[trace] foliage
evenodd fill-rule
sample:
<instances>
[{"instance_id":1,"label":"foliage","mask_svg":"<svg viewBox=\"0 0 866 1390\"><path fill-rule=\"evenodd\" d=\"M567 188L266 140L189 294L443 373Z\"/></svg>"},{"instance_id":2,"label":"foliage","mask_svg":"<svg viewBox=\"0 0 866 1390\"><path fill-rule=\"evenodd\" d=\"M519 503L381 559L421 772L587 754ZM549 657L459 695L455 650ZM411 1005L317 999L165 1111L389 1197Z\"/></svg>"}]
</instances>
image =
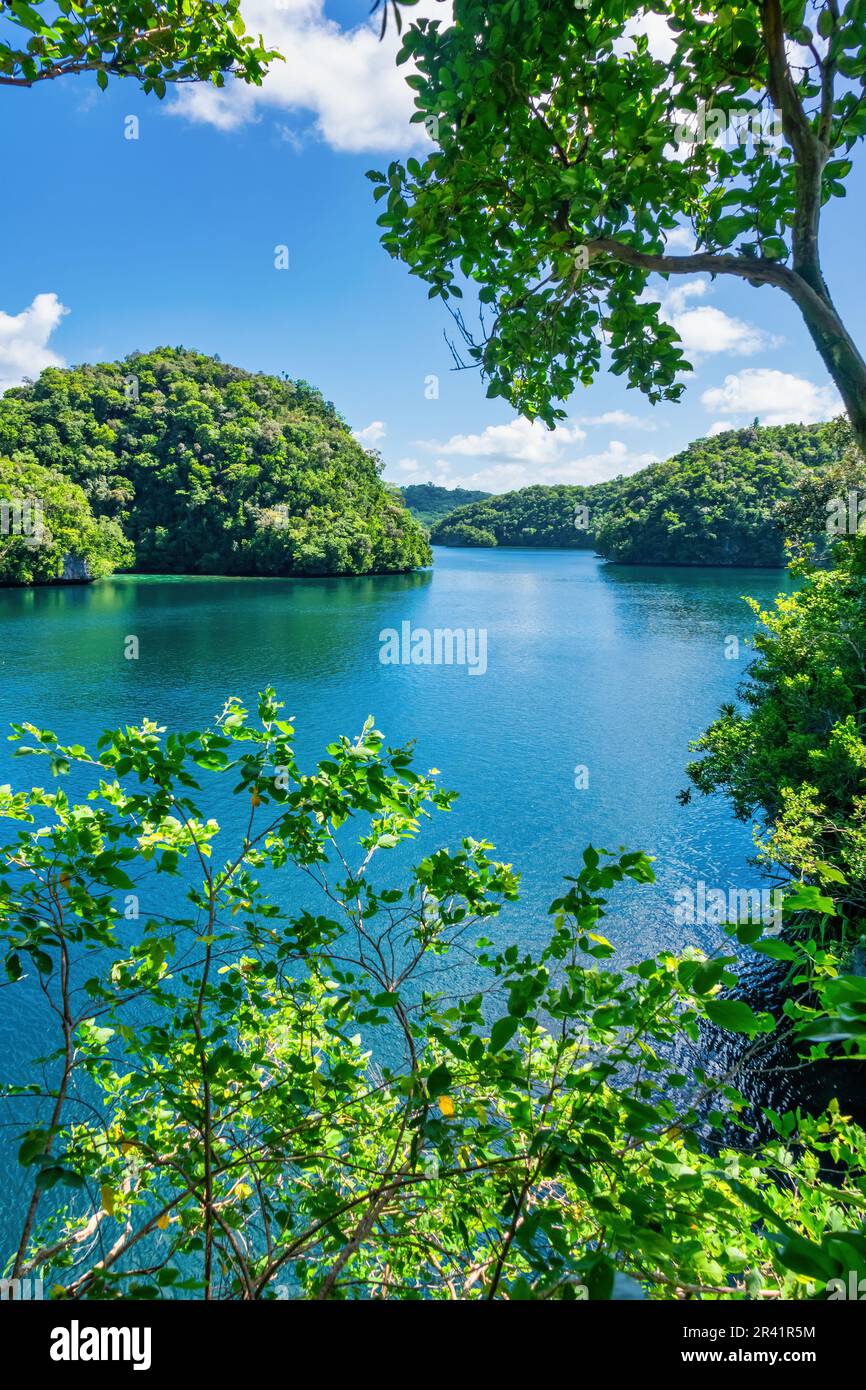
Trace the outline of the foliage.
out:
<instances>
[{"instance_id":1,"label":"foliage","mask_svg":"<svg viewBox=\"0 0 866 1390\"><path fill-rule=\"evenodd\" d=\"M250 373L188 350L164 348L130 356L122 362L43 371L37 382L7 391L0 401L0 451L23 463L36 462L72 479L83 488L95 513L118 521L135 546L135 569L148 572L249 574L351 574L404 571L430 562L425 533L379 477L381 465L356 442L335 408L307 383Z\"/></svg>"},{"instance_id":2,"label":"foliage","mask_svg":"<svg viewBox=\"0 0 866 1390\"><path fill-rule=\"evenodd\" d=\"M552 486L535 485L489 498L484 501L461 508L434 527L430 536L435 544L458 545L546 546L565 548L594 548L593 535L575 525L577 510L582 505L601 505L600 498L610 498L616 484L602 484L586 487L561 484Z\"/></svg>"},{"instance_id":3,"label":"foliage","mask_svg":"<svg viewBox=\"0 0 866 1390\"><path fill-rule=\"evenodd\" d=\"M39 0L0 0L0 85L28 87L38 82L85 72L95 72L100 89L107 87L109 76L135 78L145 91L163 97L168 84L205 80L222 87L226 73L260 86L269 64L280 56L246 34L238 0L149 0L143 4L133 0L58 0L57 6Z\"/></svg>"},{"instance_id":4,"label":"foliage","mask_svg":"<svg viewBox=\"0 0 866 1390\"><path fill-rule=\"evenodd\" d=\"M830 199L844 196L853 150L866 133L866 10L862 0L758 0L696 7L691 0L588 0L587 6L538 0L454 0L453 18L418 18L405 33L398 62L414 61L415 120L425 123L436 144L430 156L370 173L381 205L382 244L454 311L468 286L478 292L483 318L477 332L456 314L466 363L483 369L488 395L505 397L525 415L553 422L576 387L597 377L606 347L611 370L654 401L679 399L685 362L677 333L646 286L651 273L724 275L782 290L797 304L827 370L838 387L862 448L866 446L866 365L831 298L820 267L820 213ZM650 51L645 15L666 19L673 52L663 62ZM695 241L694 253L672 254L671 235L686 229ZM777 111L781 128L778 140L772 128Z\"/></svg>"},{"instance_id":5,"label":"foliage","mask_svg":"<svg viewBox=\"0 0 866 1390\"><path fill-rule=\"evenodd\" d=\"M799 477L806 471L799 457L822 457L826 426L754 428L726 432L695 442L672 459L621 480L614 505L604 509L595 532L598 551L609 559L629 563L744 565L779 567L784 564L784 536L775 513Z\"/></svg>"},{"instance_id":6,"label":"foliage","mask_svg":"<svg viewBox=\"0 0 866 1390\"><path fill-rule=\"evenodd\" d=\"M432 541L439 544L546 546L594 549L607 558L621 563L780 566L784 563L784 538L780 510L797 482L837 456L851 436L836 425L753 427L699 440L668 461L652 465L632 475L584 487L563 485L530 487L457 510L432 530Z\"/></svg>"},{"instance_id":7,"label":"foliage","mask_svg":"<svg viewBox=\"0 0 866 1390\"><path fill-rule=\"evenodd\" d=\"M780 527L797 552L803 553L810 546L812 553L822 554L839 539L858 529L865 530L862 513L866 510L866 457L854 442L843 421L838 419L829 427L835 443L835 456L821 466L801 474L789 495L780 502L777 515Z\"/></svg>"},{"instance_id":8,"label":"foliage","mask_svg":"<svg viewBox=\"0 0 866 1390\"><path fill-rule=\"evenodd\" d=\"M431 535L434 543L455 547L468 547L491 548L499 544L497 534L493 531L474 524L465 519L457 518L453 520L446 518ZM492 515L499 516L502 509L493 509Z\"/></svg>"},{"instance_id":9,"label":"foliage","mask_svg":"<svg viewBox=\"0 0 866 1390\"><path fill-rule=\"evenodd\" d=\"M400 489L405 505L420 523L429 528L441 520L459 507L486 499L491 494L478 490L473 490L456 487L452 489L438 486L428 482L424 484L416 484L405 486Z\"/></svg>"},{"instance_id":10,"label":"foliage","mask_svg":"<svg viewBox=\"0 0 866 1390\"><path fill-rule=\"evenodd\" d=\"M95 517L83 489L61 473L27 461L14 462L0 456L0 585L21 585L49 583L74 573L93 580L110 574L115 568L131 563L133 550L114 520Z\"/></svg>"},{"instance_id":11,"label":"foliage","mask_svg":"<svg viewBox=\"0 0 866 1390\"><path fill-rule=\"evenodd\" d=\"M255 721L232 699L212 729L172 735L152 723L104 734L95 757L29 724L14 727L20 753L46 757L54 776L92 785L77 803L62 789L2 790L2 814L20 827L1 853L0 938L12 998L44 994L58 1045L37 1071L5 1091L13 1114L28 1106L18 1154L32 1192L10 1268L18 1278L39 1267L53 1298L274 1298L606 1299L637 1283L653 1298L823 1297L832 1278L866 1274L866 1135L834 1105L825 1116L773 1115L774 1140L751 1150L735 1080L700 1062L700 1021L709 1017L760 1044L775 1022L718 992L733 981L734 957L660 954L623 970L601 930L608 892L626 877L647 885L654 876L646 855L589 849L553 905L547 942L539 953L497 943L496 915L518 896L517 875L477 839L427 853L398 887L385 866L432 812L446 810L453 799L367 722L357 740L338 739L310 775L295 762L292 726L266 690ZM230 848L211 813L227 782L242 808L242 839ZM310 906L287 915L271 899L292 876L320 894ZM153 901L154 880L174 890L170 909L131 923L129 905ZM674 1044L699 1058L692 1080L670 1059ZM458 993L452 971L457 954L473 975Z\"/></svg>"},{"instance_id":12,"label":"foliage","mask_svg":"<svg viewBox=\"0 0 866 1390\"><path fill-rule=\"evenodd\" d=\"M764 612L750 600L763 625L755 637L756 657L742 692L746 709L724 706L718 718L693 746L702 756L688 766L691 780L701 792L724 791L741 820L758 818L757 835L764 861L783 865L798 877L831 891L856 929L863 930L866 912L866 665L866 543L857 536L836 543L827 567L800 559L791 568L801 584L794 593L779 595L773 609Z\"/></svg>"}]
</instances>

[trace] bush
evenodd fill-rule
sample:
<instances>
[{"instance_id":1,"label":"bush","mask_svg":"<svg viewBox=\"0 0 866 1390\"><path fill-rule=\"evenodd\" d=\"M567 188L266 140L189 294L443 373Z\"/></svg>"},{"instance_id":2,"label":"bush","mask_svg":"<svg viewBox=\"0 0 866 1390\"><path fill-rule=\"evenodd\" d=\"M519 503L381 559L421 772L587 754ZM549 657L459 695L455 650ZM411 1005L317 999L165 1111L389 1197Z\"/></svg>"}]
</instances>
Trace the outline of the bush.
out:
<instances>
[{"instance_id":1,"label":"bush","mask_svg":"<svg viewBox=\"0 0 866 1390\"><path fill-rule=\"evenodd\" d=\"M168 735L152 723L103 735L96 757L30 725L15 726L20 753L47 757L54 775L93 783L89 797L73 804L62 790L0 791L0 812L22 828L1 853L0 937L13 1000L37 981L48 997L58 1045L46 1067L6 1091L16 1105L32 1107L18 1149L32 1191L9 1267L18 1278L39 1267L55 1298L225 1297L606 1299L628 1290L657 1298L825 1295L832 1279L866 1271L862 1197L866 1136L835 1106L825 1117L773 1116L777 1139L751 1152L735 1078L700 1066L690 1079L671 1060L676 1043L698 1044L704 1017L759 1040L773 1034L773 1019L717 995L732 979L733 958L666 953L626 968L604 966L615 950L600 932L608 892L626 877L647 885L654 876L645 854L589 850L552 909L547 943L539 953L495 942L497 914L519 894L516 874L477 839L427 853L399 886L387 876L387 858L453 799L367 722L357 739L335 741L310 775L299 769L279 702L265 691L256 724L233 699L211 730ZM244 809L241 843L226 847L210 809L225 782ZM263 888L292 876L318 890L318 903L286 915ZM169 912L134 920L154 878L177 889ZM833 1185L820 1180L823 1163L837 1166ZM465 990L455 990L453 961L467 977Z\"/></svg>"},{"instance_id":2,"label":"bush","mask_svg":"<svg viewBox=\"0 0 866 1390\"><path fill-rule=\"evenodd\" d=\"M755 636L756 657L742 691L746 710L728 706L693 746L701 755L688 768L692 783L702 792L724 791L740 820L758 819L757 838L764 863L784 866L796 877L831 889L858 931L862 930L866 913L866 713L864 706L864 658L866 639L866 540L851 536L835 544L827 567L805 559L794 561L792 569L801 586L793 593L780 595L769 612L749 600L763 626Z\"/></svg>"}]
</instances>

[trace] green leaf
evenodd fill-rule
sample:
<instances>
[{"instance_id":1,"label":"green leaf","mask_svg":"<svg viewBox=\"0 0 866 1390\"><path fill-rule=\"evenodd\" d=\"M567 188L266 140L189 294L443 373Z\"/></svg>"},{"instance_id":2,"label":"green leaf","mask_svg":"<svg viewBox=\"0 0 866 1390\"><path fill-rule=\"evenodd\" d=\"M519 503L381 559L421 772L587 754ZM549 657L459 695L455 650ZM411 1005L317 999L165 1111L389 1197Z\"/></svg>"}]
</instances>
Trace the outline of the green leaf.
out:
<instances>
[{"instance_id":1,"label":"green leaf","mask_svg":"<svg viewBox=\"0 0 866 1390\"><path fill-rule=\"evenodd\" d=\"M507 1045L518 1029L520 1022L519 1017L507 1016L497 1020L492 1029L489 1050L492 1054L502 1050Z\"/></svg>"},{"instance_id":2,"label":"green leaf","mask_svg":"<svg viewBox=\"0 0 866 1390\"><path fill-rule=\"evenodd\" d=\"M716 1025L729 1031L753 1036L759 1033L772 1031L775 1025L771 1017L766 1014L756 1015L749 1005L739 1000L726 1000L707 1000L703 1007L708 1018Z\"/></svg>"}]
</instances>

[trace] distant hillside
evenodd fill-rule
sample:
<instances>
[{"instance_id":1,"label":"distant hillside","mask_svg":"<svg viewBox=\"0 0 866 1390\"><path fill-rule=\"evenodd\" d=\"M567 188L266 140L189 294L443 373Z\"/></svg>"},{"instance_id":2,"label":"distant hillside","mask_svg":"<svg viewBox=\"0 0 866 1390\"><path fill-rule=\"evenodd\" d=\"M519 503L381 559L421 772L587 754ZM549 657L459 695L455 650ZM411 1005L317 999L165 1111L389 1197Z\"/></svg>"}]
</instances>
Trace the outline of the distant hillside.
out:
<instances>
[{"instance_id":1,"label":"distant hillside","mask_svg":"<svg viewBox=\"0 0 866 1390\"><path fill-rule=\"evenodd\" d=\"M85 577L96 577L119 565L143 572L256 575L328 575L402 572L431 563L426 533L380 476L380 466L353 436L334 406L308 383L250 372L182 348L160 348L113 363L46 369L34 383L7 390L0 400L0 499L34 498L45 503L39 519L46 540L37 571L19 538L0 538L0 583L50 582L66 576L66 558L87 562L77 567Z\"/></svg>"},{"instance_id":2,"label":"distant hillside","mask_svg":"<svg viewBox=\"0 0 866 1390\"><path fill-rule=\"evenodd\" d=\"M415 518L430 529L459 507L481 501L492 495L487 492L457 488L449 489L429 483L423 484L409 485L400 489L406 506Z\"/></svg>"},{"instance_id":3,"label":"distant hillside","mask_svg":"<svg viewBox=\"0 0 866 1390\"><path fill-rule=\"evenodd\" d=\"M837 466L851 443L850 432L842 421L805 426L750 427L700 439L670 460L652 465L632 475L589 486L533 486L460 508L431 530L433 544L464 546L529 546L590 549L620 563L778 567L784 563L783 509L803 478Z\"/></svg>"}]
</instances>

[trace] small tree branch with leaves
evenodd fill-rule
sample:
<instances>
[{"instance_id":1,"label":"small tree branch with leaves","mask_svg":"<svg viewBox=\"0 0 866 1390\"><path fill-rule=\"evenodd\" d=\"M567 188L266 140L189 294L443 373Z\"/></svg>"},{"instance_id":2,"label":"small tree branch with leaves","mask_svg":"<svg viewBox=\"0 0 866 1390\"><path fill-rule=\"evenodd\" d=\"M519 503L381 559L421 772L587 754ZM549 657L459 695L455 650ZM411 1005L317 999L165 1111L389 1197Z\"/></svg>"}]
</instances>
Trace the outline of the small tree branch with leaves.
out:
<instances>
[{"instance_id":1,"label":"small tree branch with leaves","mask_svg":"<svg viewBox=\"0 0 866 1390\"><path fill-rule=\"evenodd\" d=\"M169 84L207 80L220 87L228 74L254 85L260 85L269 65L281 56L246 33L238 0L122 0L106 4L99 0L58 0L57 5L38 0L0 0L0 86L25 87L66 76L95 72L99 86L105 88L110 77L132 77L145 90L162 98Z\"/></svg>"}]
</instances>

